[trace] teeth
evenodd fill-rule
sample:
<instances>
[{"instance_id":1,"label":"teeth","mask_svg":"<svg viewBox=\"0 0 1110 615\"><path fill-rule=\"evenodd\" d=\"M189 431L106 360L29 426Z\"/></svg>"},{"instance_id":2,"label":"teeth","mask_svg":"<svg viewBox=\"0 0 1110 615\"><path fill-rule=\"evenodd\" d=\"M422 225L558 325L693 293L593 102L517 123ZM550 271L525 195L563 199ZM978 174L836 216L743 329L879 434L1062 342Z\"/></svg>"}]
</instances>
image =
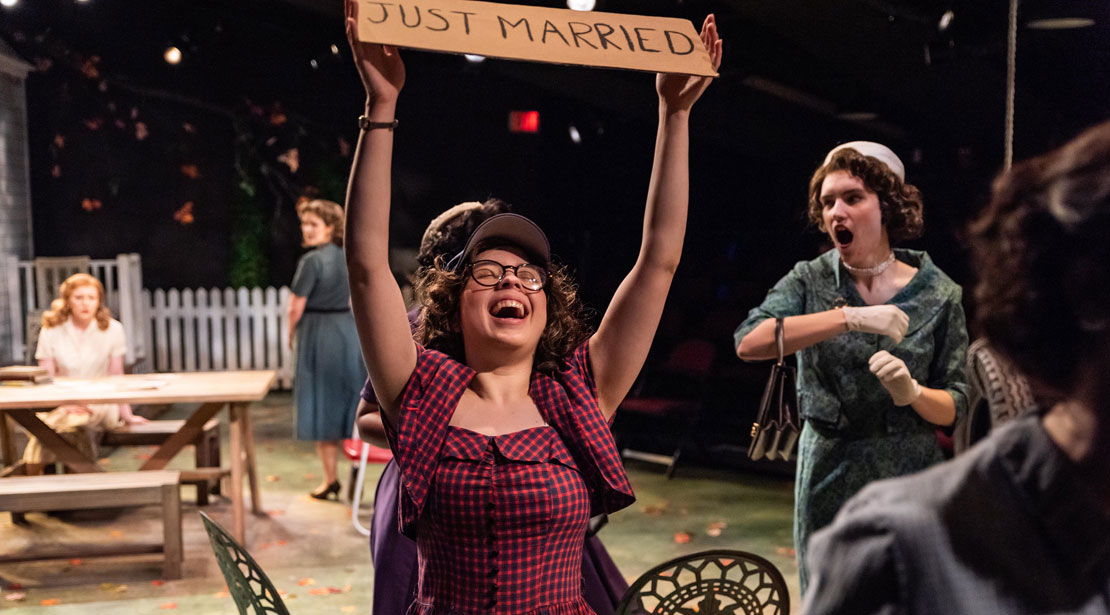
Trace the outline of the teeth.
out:
<instances>
[{"instance_id":1,"label":"teeth","mask_svg":"<svg viewBox=\"0 0 1110 615\"><path fill-rule=\"evenodd\" d=\"M496 314L500 313L501 310L506 309L511 309L515 311L517 315L522 317L524 314L524 305L518 301L508 299L504 299L496 303L491 310L491 313Z\"/></svg>"}]
</instances>

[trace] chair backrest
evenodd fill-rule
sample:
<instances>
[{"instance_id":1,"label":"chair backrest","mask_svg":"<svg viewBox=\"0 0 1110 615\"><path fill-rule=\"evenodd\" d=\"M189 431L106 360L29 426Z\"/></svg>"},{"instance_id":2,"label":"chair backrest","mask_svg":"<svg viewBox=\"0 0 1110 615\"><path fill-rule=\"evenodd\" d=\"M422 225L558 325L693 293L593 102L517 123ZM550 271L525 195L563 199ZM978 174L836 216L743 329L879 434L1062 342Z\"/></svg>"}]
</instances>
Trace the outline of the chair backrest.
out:
<instances>
[{"instance_id":1,"label":"chair backrest","mask_svg":"<svg viewBox=\"0 0 1110 615\"><path fill-rule=\"evenodd\" d=\"M71 257L39 257L34 259L35 275L35 292L37 307L41 310L48 309L52 300L57 294L60 285L70 276L77 273L89 273L91 269L91 260L89 256L73 256Z\"/></svg>"},{"instance_id":2,"label":"chair backrest","mask_svg":"<svg viewBox=\"0 0 1110 615\"><path fill-rule=\"evenodd\" d=\"M36 365L35 354L37 349L38 341L42 328L42 310L33 310L27 313L26 320L24 354L24 363L27 365Z\"/></svg>"},{"instance_id":3,"label":"chair backrest","mask_svg":"<svg viewBox=\"0 0 1110 615\"><path fill-rule=\"evenodd\" d=\"M993 429L1034 407L1036 403L1029 381L1006 358L995 351L985 339L978 339L970 344L967 355L970 392L968 414L956 427L953 437L955 452L959 454L968 449Z\"/></svg>"},{"instance_id":4,"label":"chair backrest","mask_svg":"<svg viewBox=\"0 0 1110 615\"><path fill-rule=\"evenodd\" d=\"M674 559L649 570L632 584L617 607L616 615L671 615L697 613L704 615L726 613L738 615L790 615L789 595L785 579L779 570L767 560L751 553L731 550L714 550L701 552Z\"/></svg>"},{"instance_id":5,"label":"chair backrest","mask_svg":"<svg viewBox=\"0 0 1110 615\"><path fill-rule=\"evenodd\" d=\"M688 339L676 345L669 355L664 368L669 371L703 377L708 374L716 357L716 347L709 341L698 339Z\"/></svg>"},{"instance_id":6,"label":"chair backrest","mask_svg":"<svg viewBox=\"0 0 1110 615\"><path fill-rule=\"evenodd\" d=\"M209 537L219 565L227 583L229 592L236 604L241 615L290 615L288 611L275 588L256 561L218 524L203 511L199 511Z\"/></svg>"}]
</instances>

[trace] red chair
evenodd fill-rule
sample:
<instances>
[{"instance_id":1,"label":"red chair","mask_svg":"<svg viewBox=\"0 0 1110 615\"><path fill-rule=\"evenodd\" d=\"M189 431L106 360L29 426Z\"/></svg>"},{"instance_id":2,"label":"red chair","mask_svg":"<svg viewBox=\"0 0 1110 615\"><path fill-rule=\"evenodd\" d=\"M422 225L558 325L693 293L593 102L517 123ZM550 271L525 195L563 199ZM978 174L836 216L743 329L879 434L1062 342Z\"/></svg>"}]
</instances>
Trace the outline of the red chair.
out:
<instances>
[{"instance_id":1,"label":"red chair","mask_svg":"<svg viewBox=\"0 0 1110 615\"><path fill-rule=\"evenodd\" d=\"M358 439L357 424L353 431L352 437L343 441L343 452L352 463L349 484L348 496L351 506L351 518L353 526L357 531L365 536L369 536L370 530L361 524L358 518L358 513L361 502L366 470L368 463L386 463L392 458L392 452L388 449L380 448Z\"/></svg>"},{"instance_id":2,"label":"red chair","mask_svg":"<svg viewBox=\"0 0 1110 615\"><path fill-rule=\"evenodd\" d=\"M623 458L635 459L666 466L666 477L672 478L683 449L702 409L706 383L716 356L716 347L708 341L692 338L676 345L661 368L642 375L640 383L618 408L613 428ZM665 440L670 440L674 448L670 455L640 450L627 445L633 441L638 445L643 442L652 442L655 449L668 448Z\"/></svg>"}]
</instances>

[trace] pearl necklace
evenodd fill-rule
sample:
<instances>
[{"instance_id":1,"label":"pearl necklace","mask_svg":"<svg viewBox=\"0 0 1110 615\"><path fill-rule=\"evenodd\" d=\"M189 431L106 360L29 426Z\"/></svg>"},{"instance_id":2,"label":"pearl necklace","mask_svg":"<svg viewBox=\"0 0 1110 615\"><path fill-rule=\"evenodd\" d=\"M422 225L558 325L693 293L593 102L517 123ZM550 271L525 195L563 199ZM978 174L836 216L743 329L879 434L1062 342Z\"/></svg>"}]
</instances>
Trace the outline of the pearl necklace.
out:
<instances>
[{"instance_id":1,"label":"pearl necklace","mask_svg":"<svg viewBox=\"0 0 1110 615\"><path fill-rule=\"evenodd\" d=\"M881 275L895 260L895 255L893 251L879 264L872 267L854 267L842 259L840 260L847 270L854 274L870 277Z\"/></svg>"}]
</instances>

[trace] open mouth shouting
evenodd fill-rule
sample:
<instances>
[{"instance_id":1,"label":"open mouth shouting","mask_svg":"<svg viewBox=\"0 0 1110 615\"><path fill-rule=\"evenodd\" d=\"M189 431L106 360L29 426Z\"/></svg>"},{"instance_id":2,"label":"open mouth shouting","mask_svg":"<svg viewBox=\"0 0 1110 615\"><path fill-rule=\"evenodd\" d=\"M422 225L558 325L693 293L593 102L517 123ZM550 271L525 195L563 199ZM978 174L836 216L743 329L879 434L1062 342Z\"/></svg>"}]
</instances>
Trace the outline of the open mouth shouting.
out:
<instances>
[{"instance_id":1,"label":"open mouth shouting","mask_svg":"<svg viewBox=\"0 0 1110 615\"><path fill-rule=\"evenodd\" d=\"M844 248L851 244L854 238L854 233L842 224L837 224L833 230L833 237L838 247Z\"/></svg>"},{"instance_id":2,"label":"open mouth shouting","mask_svg":"<svg viewBox=\"0 0 1110 615\"><path fill-rule=\"evenodd\" d=\"M527 314L525 306L522 302L512 299L501 299L495 303L489 310L491 315L496 319L506 321L516 321L524 319Z\"/></svg>"}]
</instances>

